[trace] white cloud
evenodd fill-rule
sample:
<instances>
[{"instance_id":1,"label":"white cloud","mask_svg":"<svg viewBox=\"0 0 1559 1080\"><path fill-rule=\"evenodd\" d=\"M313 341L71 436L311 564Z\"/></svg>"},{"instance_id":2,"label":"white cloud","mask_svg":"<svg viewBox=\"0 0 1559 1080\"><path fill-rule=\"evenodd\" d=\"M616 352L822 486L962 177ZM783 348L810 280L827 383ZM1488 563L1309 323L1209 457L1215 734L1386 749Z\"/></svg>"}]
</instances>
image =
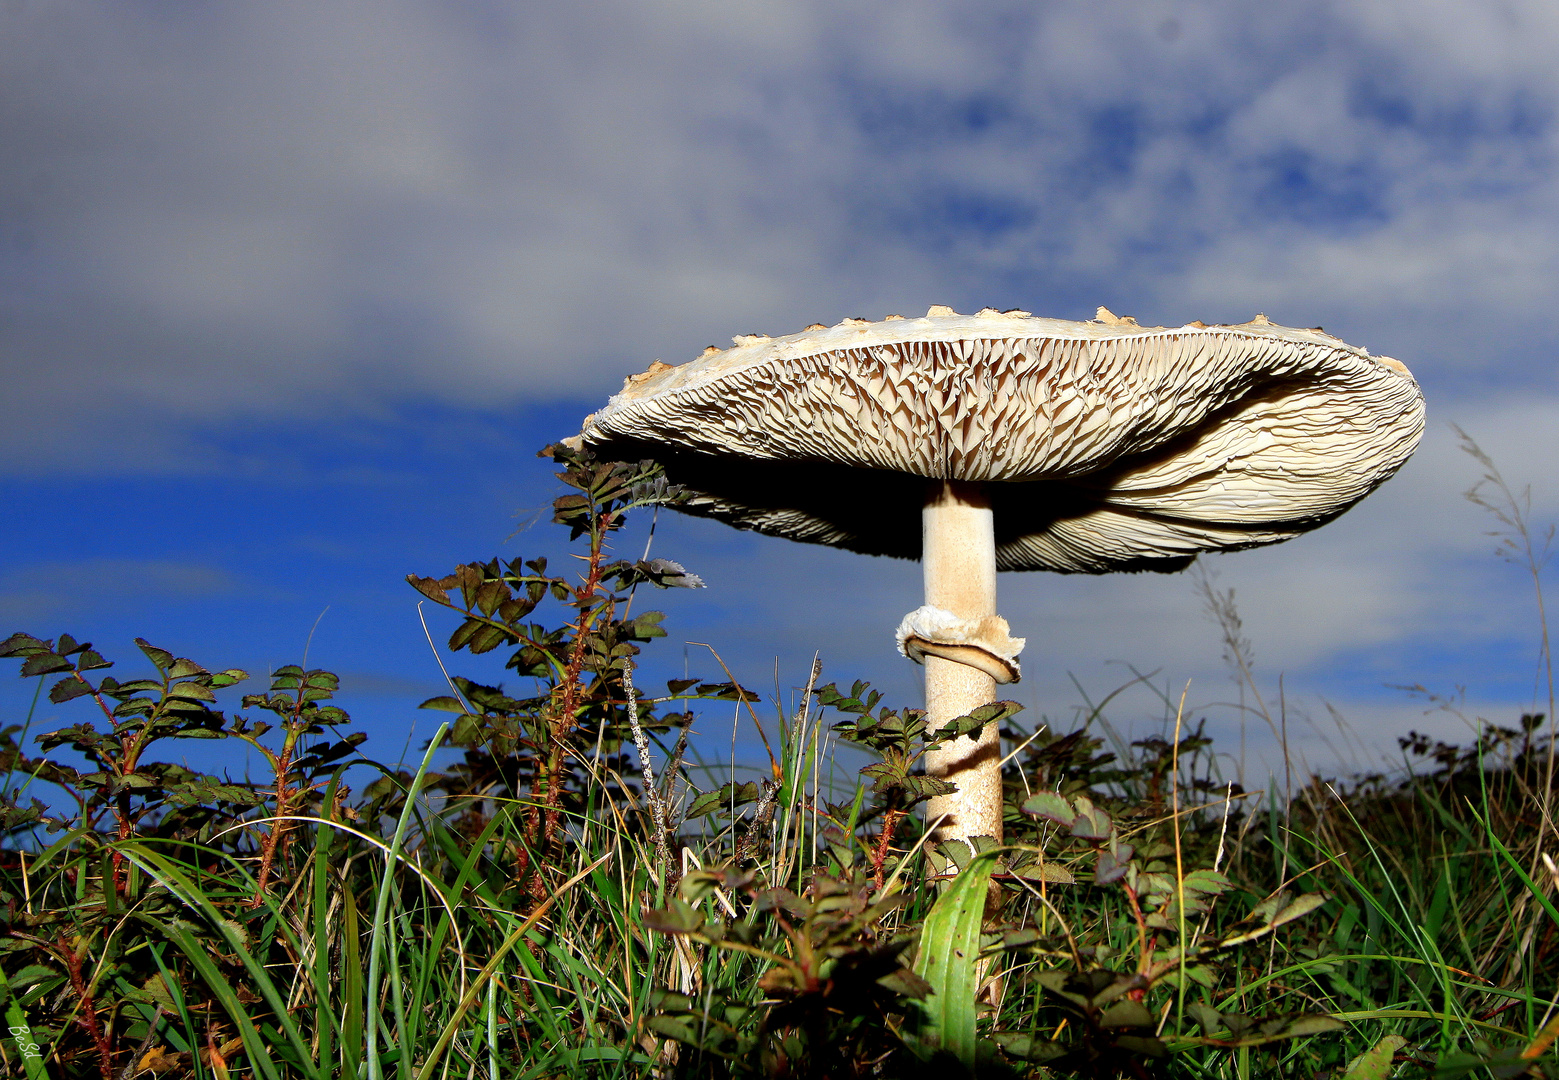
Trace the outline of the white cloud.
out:
<instances>
[{"instance_id":1,"label":"white cloud","mask_svg":"<svg viewBox=\"0 0 1559 1080\"><path fill-rule=\"evenodd\" d=\"M598 397L650 358L678 359L730 334L940 303L1008 303L1075 316L1104 300L1159 319L1244 318L1257 308L1389 346L1427 374L1477 371L1500 348L1531 355L1559 337L1549 310L1559 227L1553 173L1556 20L1543 4L1433 3L1404 18L1395 5L1305 3L1274 11L1223 3L1172 5L1145 1L1081 6L820 5L593 4L494 10L413 3L241 6L171 14L133 5L82 2L9 9L0 42L5 101L0 294L11 328L2 346L12 436L64 431L118 395L171 398L172 414L242 415L312 391L333 402L423 394Z\"/></svg>"},{"instance_id":2,"label":"white cloud","mask_svg":"<svg viewBox=\"0 0 1559 1080\"><path fill-rule=\"evenodd\" d=\"M182 600L230 593L238 587L238 581L226 569L197 562L181 562L172 560L100 557L74 561L43 561L19 567L0 576L0 618L20 622L74 615L111 603L121 604L127 601Z\"/></svg>"}]
</instances>

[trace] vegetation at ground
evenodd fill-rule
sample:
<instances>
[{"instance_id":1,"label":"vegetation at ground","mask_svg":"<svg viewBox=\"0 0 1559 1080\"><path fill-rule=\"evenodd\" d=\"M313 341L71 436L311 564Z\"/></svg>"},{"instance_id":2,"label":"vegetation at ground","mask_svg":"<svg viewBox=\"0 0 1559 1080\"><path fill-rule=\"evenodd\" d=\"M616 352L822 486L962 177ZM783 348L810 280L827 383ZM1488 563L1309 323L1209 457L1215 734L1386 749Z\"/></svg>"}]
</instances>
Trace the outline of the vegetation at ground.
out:
<instances>
[{"instance_id":1,"label":"vegetation at ground","mask_svg":"<svg viewBox=\"0 0 1559 1080\"><path fill-rule=\"evenodd\" d=\"M610 463L553 446L567 492L553 506L581 553L564 573L535 558L472 563L410 585L459 619L448 647L491 667L486 682L458 675L426 706L447 716L416 769L384 766L336 700L336 675L295 665L276 670L262 690L242 671L212 669L144 642L131 663L71 638L12 634L0 648L39 689L33 713L0 730L0 944L8 1074L27 1077L382 1078L933 1076L1327 1078L1559 1076L1553 724L1537 713L1480 728L1470 746L1406 737L1400 773L1328 780L1291 774L1256 792L1225 779L1202 723L1172 702L1162 734L1125 744L1101 703L1071 732L997 702L936 734L947 741L999 724L1007 747L1005 845L929 851L921 804L939 789L918 764L931 739L919 710L897 707L864 684L811 677L796 701L767 701L730 679L635 686L636 656L665 632L644 598L698 579L669 559L613 559L611 540L629 514L680 499L650 463ZM688 736L696 717L737 710L766 750L749 773L703 766ZM239 740L268 765L263 781L204 775L175 763L188 739ZM1250 672L1232 597L1208 588L1236 668ZM1518 503L1494 503L1540 584ZM841 766L840 743L868 752L868 767ZM40 733L34 717L65 713L73 723ZM1280 726L1251 681L1254 715Z\"/></svg>"}]
</instances>

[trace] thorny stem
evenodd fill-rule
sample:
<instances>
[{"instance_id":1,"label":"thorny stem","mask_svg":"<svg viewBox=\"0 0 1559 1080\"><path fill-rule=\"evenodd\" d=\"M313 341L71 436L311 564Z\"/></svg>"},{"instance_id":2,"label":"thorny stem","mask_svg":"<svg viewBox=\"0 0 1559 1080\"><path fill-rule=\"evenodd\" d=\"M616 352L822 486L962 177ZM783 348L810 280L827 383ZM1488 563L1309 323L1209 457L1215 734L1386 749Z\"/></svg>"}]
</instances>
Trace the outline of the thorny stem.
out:
<instances>
[{"instance_id":1,"label":"thorny stem","mask_svg":"<svg viewBox=\"0 0 1559 1080\"><path fill-rule=\"evenodd\" d=\"M119 763L105 762L120 778L134 771L139 758L138 736L127 734L120 739L120 759ZM121 791L115 799L114 809L117 826L115 835L119 841L126 841L133 831L129 791ZM116 848L111 859L113 881L112 886L116 895L122 895L127 887L123 852ZM77 670L73 677L88 687L92 697L112 728L117 724L113 710L103 698L100 692Z\"/></svg>"},{"instance_id":2,"label":"thorny stem","mask_svg":"<svg viewBox=\"0 0 1559 1080\"><path fill-rule=\"evenodd\" d=\"M95 1002L83 974L82 960L62 933L57 940L58 947L65 962L70 982L81 1003L82 1014L77 1020L88 1032L97 1050L100 1060L100 1070L105 1080L113 1080L113 1065L111 1048L97 1016Z\"/></svg>"},{"instance_id":3,"label":"thorny stem","mask_svg":"<svg viewBox=\"0 0 1559 1080\"><path fill-rule=\"evenodd\" d=\"M610 525L611 513L605 513L594 516L585 579L575 593L575 605L580 612L572 626L573 640L568 662L557 693L557 705L550 722L548 754L544 772L536 777L532 786L532 807L540 794L544 805L544 818L539 839L543 858L555 843L560 823L562 792L559 778L563 768L566 738L575 724L579 692L579 679L585 663L589 624L604 612L609 618L612 605L609 600L603 605L592 610L592 602L600 593L600 574L605 534ZM532 882L532 893L539 901L544 893L539 864ZM534 839L537 831L534 808L531 812L531 832Z\"/></svg>"},{"instance_id":4,"label":"thorny stem","mask_svg":"<svg viewBox=\"0 0 1559 1080\"><path fill-rule=\"evenodd\" d=\"M253 910L262 904L274 860L287 828L291 790L287 781L304 703L303 691L300 687L294 708L293 717L279 755L273 762L276 780L276 820L271 823L262 846L261 861L257 877L255 892L248 905Z\"/></svg>"},{"instance_id":5,"label":"thorny stem","mask_svg":"<svg viewBox=\"0 0 1559 1080\"><path fill-rule=\"evenodd\" d=\"M884 869L891 842L898 823L905 813L897 808L889 808L885 813L882 828L872 854L873 878L874 889L881 891L884 884Z\"/></svg>"}]
</instances>

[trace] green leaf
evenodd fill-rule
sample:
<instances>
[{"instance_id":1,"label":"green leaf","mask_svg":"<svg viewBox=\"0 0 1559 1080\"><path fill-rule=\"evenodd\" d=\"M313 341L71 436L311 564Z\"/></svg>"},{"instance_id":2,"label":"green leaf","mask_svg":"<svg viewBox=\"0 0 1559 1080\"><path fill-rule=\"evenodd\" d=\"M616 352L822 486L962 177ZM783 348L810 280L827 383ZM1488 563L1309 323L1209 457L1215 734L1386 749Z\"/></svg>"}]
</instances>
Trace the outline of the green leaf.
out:
<instances>
[{"instance_id":1,"label":"green leaf","mask_svg":"<svg viewBox=\"0 0 1559 1080\"><path fill-rule=\"evenodd\" d=\"M660 625L665 616L663 612L655 611L647 611L638 616L630 623L623 624L629 633L630 640L639 641L647 641L653 638L667 636L666 632Z\"/></svg>"},{"instance_id":2,"label":"green leaf","mask_svg":"<svg viewBox=\"0 0 1559 1080\"><path fill-rule=\"evenodd\" d=\"M1028 798L1022 805L1022 811L1027 814L1048 819L1060 825L1070 828L1077 815L1070 802L1058 793L1049 791L1042 791Z\"/></svg>"},{"instance_id":3,"label":"green leaf","mask_svg":"<svg viewBox=\"0 0 1559 1080\"><path fill-rule=\"evenodd\" d=\"M1232 1037L1227 1039L1214 1038L1209 1040L1218 1045L1237 1047L1253 1047L1291 1038L1306 1037L1340 1029L1345 1026L1342 1021L1325 1014L1299 1014L1271 1018L1257 1024L1250 1018L1228 1013L1219 1015L1219 1019L1228 1027Z\"/></svg>"},{"instance_id":4,"label":"green leaf","mask_svg":"<svg viewBox=\"0 0 1559 1080\"><path fill-rule=\"evenodd\" d=\"M1005 1032L993 1033L992 1039L1010 1056L1036 1063L1042 1063L1064 1056L1067 1052L1065 1045L1040 1038L1025 1033Z\"/></svg>"},{"instance_id":5,"label":"green leaf","mask_svg":"<svg viewBox=\"0 0 1559 1080\"><path fill-rule=\"evenodd\" d=\"M37 983L49 980L56 977L56 973L50 968L35 964L31 964L23 967L9 977L8 984L12 989L26 989Z\"/></svg>"},{"instance_id":6,"label":"green leaf","mask_svg":"<svg viewBox=\"0 0 1559 1080\"><path fill-rule=\"evenodd\" d=\"M1100 1015L1098 1022L1101 1027L1142 1027L1153 1026L1157 1018L1140 1002L1126 999L1117 1001Z\"/></svg>"},{"instance_id":7,"label":"green leaf","mask_svg":"<svg viewBox=\"0 0 1559 1080\"><path fill-rule=\"evenodd\" d=\"M1114 826L1108 814L1098 808L1085 796L1080 795L1075 799L1076 815L1070 826L1073 837L1087 841L1106 842L1113 834Z\"/></svg>"},{"instance_id":8,"label":"green leaf","mask_svg":"<svg viewBox=\"0 0 1559 1080\"><path fill-rule=\"evenodd\" d=\"M490 651L509 640L511 636L505 629L485 624L476 624L468 639L468 647L473 654L479 655Z\"/></svg>"},{"instance_id":9,"label":"green leaf","mask_svg":"<svg viewBox=\"0 0 1559 1080\"><path fill-rule=\"evenodd\" d=\"M437 579L410 574L406 579L411 585L430 599L445 606L449 604L445 590L454 583L446 584Z\"/></svg>"},{"instance_id":10,"label":"green leaf","mask_svg":"<svg viewBox=\"0 0 1559 1080\"><path fill-rule=\"evenodd\" d=\"M197 681L187 681L175 684L169 687L167 694L167 698L209 703L215 702L216 697L212 690Z\"/></svg>"},{"instance_id":11,"label":"green leaf","mask_svg":"<svg viewBox=\"0 0 1559 1080\"><path fill-rule=\"evenodd\" d=\"M1219 943L1219 947L1228 947L1250 941L1265 935L1283 924L1293 921L1323 905L1329 899L1325 894L1312 893L1303 895L1285 904L1281 904L1282 895L1264 902L1253 911L1251 918L1266 916L1266 922L1252 930L1226 938Z\"/></svg>"},{"instance_id":12,"label":"green leaf","mask_svg":"<svg viewBox=\"0 0 1559 1080\"><path fill-rule=\"evenodd\" d=\"M759 797L758 783L749 781L741 784L728 783L715 790L700 795L688 808L686 817L690 819L756 801Z\"/></svg>"},{"instance_id":13,"label":"green leaf","mask_svg":"<svg viewBox=\"0 0 1559 1080\"><path fill-rule=\"evenodd\" d=\"M483 615L491 617L497 610L500 604L511 597L508 587L502 580L491 580L483 583L476 589L474 598L476 607L481 611Z\"/></svg>"},{"instance_id":14,"label":"green leaf","mask_svg":"<svg viewBox=\"0 0 1559 1080\"><path fill-rule=\"evenodd\" d=\"M166 674L171 679L185 678L194 675L208 674L207 670L202 666L186 658L177 658Z\"/></svg>"},{"instance_id":15,"label":"green leaf","mask_svg":"<svg viewBox=\"0 0 1559 1080\"><path fill-rule=\"evenodd\" d=\"M153 646L143 638L135 638L135 643L157 668L160 673L166 673L168 668L173 664L175 658L171 652Z\"/></svg>"},{"instance_id":16,"label":"green leaf","mask_svg":"<svg viewBox=\"0 0 1559 1080\"><path fill-rule=\"evenodd\" d=\"M699 697L714 700L723 700L749 702L757 702L761 700L759 695L745 689L734 683L706 683L698 686L696 692Z\"/></svg>"},{"instance_id":17,"label":"green leaf","mask_svg":"<svg viewBox=\"0 0 1559 1080\"><path fill-rule=\"evenodd\" d=\"M703 916L680 898L673 897L665 909L650 909L643 912L642 921L645 926L663 933L677 935L694 933L704 926Z\"/></svg>"},{"instance_id":18,"label":"green leaf","mask_svg":"<svg viewBox=\"0 0 1559 1080\"><path fill-rule=\"evenodd\" d=\"M1118 851L1107 849L1099 853L1095 868L1094 883L1100 885L1113 884L1126 876L1131 867L1132 846L1121 844Z\"/></svg>"},{"instance_id":19,"label":"green leaf","mask_svg":"<svg viewBox=\"0 0 1559 1080\"><path fill-rule=\"evenodd\" d=\"M420 704L417 708L449 712L463 715L467 713L466 707L459 699L446 695L428 699Z\"/></svg>"},{"instance_id":20,"label":"green leaf","mask_svg":"<svg viewBox=\"0 0 1559 1080\"><path fill-rule=\"evenodd\" d=\"M932 993L932 987L928 982L906 967L900 967L874 981L878 984L903 997L922 1000Z\"/></svg>"},{"instance_id":21,"label":"green leaf","mask_svg":"<svg viewBox=\"0 0 1559 1080\"><path fill-rule=\"evenodd\" d=\"M49 700L57 705L93 693L93 687L86 681L72 675L58 681L49 692Z\"/></svg>"},{"instance_id":22,"label":"green leaf","mask_svg":"<svg viewBox=\"0 0 1559 1080\"><path fill-rule=\"evenodd\" d=\"M21 632L16 632L0 644L0 658L25 657L52 651L52 643Z\"/></svg>"},{"instance_id":23,"label":"green leaf","mask_svg":"<svg viewBox=\"0 0 1559 1080\"><path fill-rule=\"evenodd\" d=\"M1074 875L1064 867L1053 862L1040 863L1036 861L1012 868L1012 874L1030 881L1063 884L1074 884L1076 879Z\"/></svg>"},{"instance_id":24,"label":"green leaf","mask_svg":"<svg viewBox=\"0 0 1559 1080\"><path fill-rule=\"evenodd\" d=\"M102 669L114 666L112 662L105 659L88 645L76 660L77 670L84 671Z\"/></svg>"},{"instance_id":25,"label":"green leaf","mask_svg":"<svg viewBox=\"0 0 1559 1080\"><path fill-rule=\"evenodd\" d=\"M44 652L30 655L24 663L20 672L20 677L26 678L41 675L73 670L74 665L64 657L50 652Z\"/></svg>"},{"instance_id":26,"label":"green leaf","mask_svg":"<svg viewBox=\"0 0 1559 1080\"><path fill-rule=\"evenodd\" d=\"M1216 896L1229 889L1232 883L1222 874L1209 869L1199 869L1186 874L1182 882L1184 890L1188 893L1194 892L1209 896Z\"/></svg>"},{"instance_id":27,"label":"green leaf","mask_svg":"<svg viewBox=\"0 0 1559 1080\"><path fill-rule=\"evenodd\" d=\"M940 896L923 922L915 972L931 986L932 992L921 1005L926 1018L927 1051L944 1051L972 1071L976 1056L976 997L979 975L980 932L991 879L997 860L994 852L977 857Z\"/></svg>"},{"instance_id":28,"label":"green leaf","mask_svg":"<svg viewBox=\"0 0 1559 1080\"><path fill-rule=\"evenodd\" d=\"M1392 1073L1392 1060L1395 1054L1408 1044L1403 1036L1392 1034L1384 1037L1372 1047L1349 1062L1342 1080L1386 1080Z\"/></svg>"},{"instance_id":29,"label":"green leaf","mask_svg":"<svg viewBox=\"0 0 1559 1080\"><path fill-rule=\"evenodd\" d=\"M1165 1057L1168 1053L1168 1049L1161 1040L1148 1036L1138 1036L1122 1035L1115 1040L1116 1046L1122 1049L1153 1057Z\"/></svg>"}]
</instances>

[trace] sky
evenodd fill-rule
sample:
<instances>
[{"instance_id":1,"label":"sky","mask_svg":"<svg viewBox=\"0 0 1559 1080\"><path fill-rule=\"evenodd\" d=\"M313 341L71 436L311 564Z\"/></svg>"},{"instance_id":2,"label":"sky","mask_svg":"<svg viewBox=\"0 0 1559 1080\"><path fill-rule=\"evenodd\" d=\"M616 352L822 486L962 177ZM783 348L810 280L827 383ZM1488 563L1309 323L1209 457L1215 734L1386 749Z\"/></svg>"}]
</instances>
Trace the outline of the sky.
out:
<instances>
[{"instance_id":1,"label":"sky","mask_svg":"<svg viewBox=\"0 0 1559 1080\"><path fill-rule=\"evenodd\" d=\"M1245 321L1259 311L1404 361L1423 385L1430 423L1422 448L1397 477L1332 526L1275 548L1202 559L1204 575L1001 576L1001 611L1025 638L1024 718L1069 728L1092 702L1144 674L1106 713L1127 739L1157 733L1177 697L1217 735L1227 771L1258 779L1280 759L1265 719L1243 710L1203 589L1234 590L1260 695L1304 765L1324 772L1387 768L1409 728L1449 738L1547 706L1533 574L1497 555L1499 522L1462 497L1484 471L1461 447L1460 428L1494 459L1539 542L1559 513L1558 256L1559 8L1542 2L1040 3L684 3L310 2L251 5L11 0L0 6L0 506L0 631L85 637L132 669L136 635L211 666L264 672L301 658L343 674L342 700L384 760L415 751L437 718L414 707L442 683L406 573L441 575L465 560L565 552L544 510L557 490L537 454L654 359L678 364L739 333L789 334L812 322L992 306L1084 320L1101 304L1146 324ZM668 514L658 521L653 550L698 572L710 587L655 596L671 635L645 653L646 675L718 674L710 644L742 682L789 697L819 652L826 680L865 678L918 705L918 670L893 652L892 628L920 600L918 566L790 544ZM26 715L28 687L6 675L0 693L6 723ZM461 655L449 668L493 682L501 672ZM728 744L730 717L710 713L700 733ZM38 730L77 716L46 706ZM434 642L453 627L429 614Z\"/></svg>"}]
</instances>

